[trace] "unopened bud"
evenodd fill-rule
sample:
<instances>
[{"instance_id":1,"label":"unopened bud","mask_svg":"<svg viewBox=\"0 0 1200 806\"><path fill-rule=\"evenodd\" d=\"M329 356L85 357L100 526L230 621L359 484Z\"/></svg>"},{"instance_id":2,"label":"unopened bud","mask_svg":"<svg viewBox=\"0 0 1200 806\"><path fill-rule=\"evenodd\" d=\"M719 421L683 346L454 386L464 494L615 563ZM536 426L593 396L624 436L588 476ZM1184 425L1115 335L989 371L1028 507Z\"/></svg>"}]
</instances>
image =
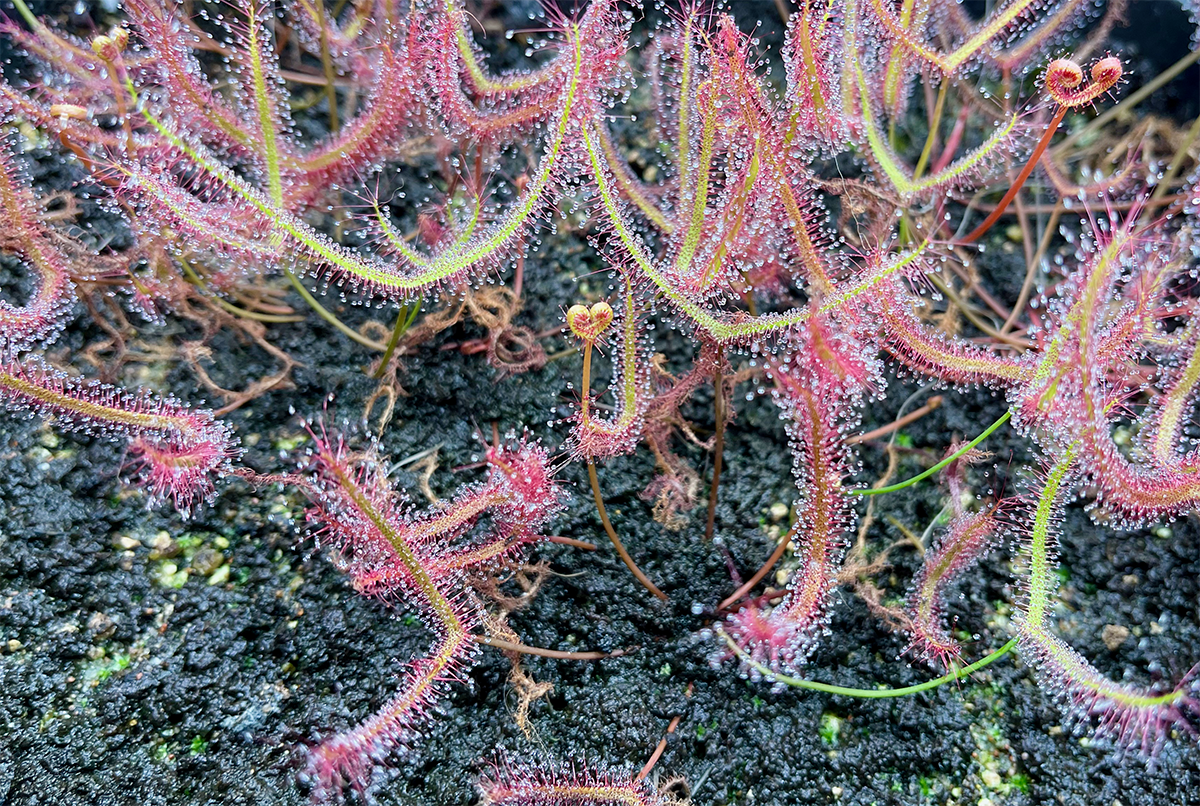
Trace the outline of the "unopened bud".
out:
<instances>
[{"instance_id":1,"label":"unopened bud","mask_svg":"<svg viewBox=\"0 0 1200 806\"><path fill-rule=\"evenodd\" d=\"M114 45L118 51L124 51L128 44L129 38L129 33L127 29L119 27L114 27L110 34L112 40Z\"/></svg>"},{"instance_id":2,"label":"unopened bud","mask_svg":"<svg viewBox=\"0 0 1200 806\"><path fill-rule=\"evenodd\" d=\"M91 52L95 54L105 61L113 61L116 57L116 47L113 41L113 37L102 34L91 41Z\"/></svg>"},{"instance_id":3,"label":"unopened bud","mask_svg":"<svg viewBox=\"0 0 1200 806\"><path fill-rule=\"evenodd\" d=\"M112 62L117 60L128 43L129 37L128 31L122 28L114 28L109 35L99 35L92 40L91 47L94 53L106 62Z\"/></svg>"},{"instance_id":4,"label":"unopened bud","mask_svg":"<svg viewBox=\"0 0 1200 806\"><path fill-rule=\"evenodd\" d=\"M1114 56L1108 56L1096 62L1091 69L1092 81L1099 85L1110 88L1119 81L1123 73L1123 66L1121 60Z\"/></svg>"},{"instance_id":5,"label":"unopened bud","mask_svg":"<svg viewBox=\"0 0 1200 806\"><path fill-rule=\"evenodd\" d=\"M1078 64L1068 59L1055 59L1048 66L1046 80L1056 88L1071 89L1079 86L1083 79L1083 71Z\"/></svg>"}]
</instances>

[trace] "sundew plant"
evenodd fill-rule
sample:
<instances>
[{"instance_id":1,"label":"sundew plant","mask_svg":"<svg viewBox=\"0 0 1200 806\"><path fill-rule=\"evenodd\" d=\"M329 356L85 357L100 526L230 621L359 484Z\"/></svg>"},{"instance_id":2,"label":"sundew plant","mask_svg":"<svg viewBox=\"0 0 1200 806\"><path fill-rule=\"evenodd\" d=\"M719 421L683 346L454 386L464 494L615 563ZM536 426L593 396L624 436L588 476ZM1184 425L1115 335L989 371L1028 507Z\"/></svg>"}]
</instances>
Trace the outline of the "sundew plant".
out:
<instances>
[{"instance_id":1,"label":"sundew plant","mask_svg":"<svg viewBox=\"0 0 1200 806\"><path fill-rule=\"evenodd\" d=\"M793 688L854 700L914 697L1016 657L1098 755L1120 755L1132 771L1155 763L1168 742L1195 753L1199 655L1155 659L1155 675L1115 680L1060 635L1057 616L1063 512L1080 505L1104 529L1153 529L1190 516L1200 502L1200 319L1195 319L1200 124L1137 123L1136 104L1196 60L1195 52L1161 76L1135 76L1108 39L1131 9L1081 0L1004 0L982 16L948 0L779 0L787 24L782 49L768 49L726 8L703 3L645 9L614 0L544 8L520 68L495 68L477 31L484 11L453 0L124 1L108 28L85 32L17 1L1 27L16 59L1 90L0 247L19 260L28 279L0 302L0 396L13 417L43 417L61 432L113 440L124 446L123 480L181 522L223 497L286 490L309 505L295 514L294 540L316 542L360 594L428 630L426 649L402 659L403 671L375 712L302 728L294 784L318 801L373 795L381 769L419 745L487 647L585 665L634 652L547 649L524 642L505 621L518 604L503 591L544 543L616 553L640 585L640 608L691 613L694 652L759 695ZM427 445L396 445L388 434L405 401L424 392L407 370L450 348L474 356L502 390L527 372L572 376L570 415L553 399L524 423L475 424L480 434L479 479L418 506L401 494L388 452L420 453ZM769 398L783 423L795 489L767 553L734 558L720 535L727 429L746 400ZM475 775L481 802L492 804L667 803L680 789L650 778L666 739L639 773L621 772L625 759L512 756L497 748ZM252 466L231 412L287 386L310 357L285 347L285 328L323 328L375 391L359 401L335 397L293 403L307 436L285 450L277 467ZM674 542L706 545L730 567L729 585L703 602L675 600L678 587L623 540L604 503L603 470L618 457L633 454L656 468L633 516L654 521ZM925 681L905 687L843 685L815 661L836 609L849 596L903 638L898 664L919 666ZM528 259L571 239L597 269L576 300L544 315L561 326L540 332L521 322ZM955 596L983 560L1009 562L1008 632L990 645L957 628ZM938 452L906 452L901 430L959 393L988 394L1004 408L1000 418L947 437ZM943 489L941 514L898 542L879 540L878 502L923 486ZM123 382L122 366L165 360L191 371L218 408ZM208 374L215 334L253 343L277 369L236 385ZM80 204L96 207L125 233L116 243L87 244L72 229ZM64 160L78 179L52 196L29 178L32 158ZM919 558L904 597L888 595L874 581L900 551ZM983 442L1003 428L1026 444L1031 462L1004 470ZM556 522L569 507L594 506L603 534L555 535ZM918 388L939 395L866 433L873 412ZM362 425L344 425L327 412L331 399L362 412ZM545 693L523 675L517 720ZM562 480L575 466L587 473L577 495ZM569 554L584 572L595 555Z\"/></svg>"}]
</instances>

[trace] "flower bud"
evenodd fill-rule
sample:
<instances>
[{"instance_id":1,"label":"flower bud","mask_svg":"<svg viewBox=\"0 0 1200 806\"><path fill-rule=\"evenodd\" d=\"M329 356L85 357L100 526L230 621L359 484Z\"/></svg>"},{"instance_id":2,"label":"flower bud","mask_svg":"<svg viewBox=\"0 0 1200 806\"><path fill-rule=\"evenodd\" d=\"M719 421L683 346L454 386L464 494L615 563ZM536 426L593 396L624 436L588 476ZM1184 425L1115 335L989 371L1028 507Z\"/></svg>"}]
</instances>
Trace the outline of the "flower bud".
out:
<instances>
[{"instance_id":1,"label":"flower bud","mask_svg":"<svg viewBox=\"0 0 1200 806\"><path fill-rule=\"evenodd\" d=\"M91 47L94 53L106 60L111 60L108 55L115 47L112 38L106 35L99 35L92 40Z\"/></svg>"},{"instance_id":2,"label":"flower bud","mask_svg":"<svg viewBox=\"0 0 1200 806\"><path fill-rule=\"evenodd\" d=\"M117 60L128 43L129 37L128 31L123 28L114 27L109 35L99 35L92 40L91 47L94 53L106 62L112 62Z\"/></svg>"}]
</instances>

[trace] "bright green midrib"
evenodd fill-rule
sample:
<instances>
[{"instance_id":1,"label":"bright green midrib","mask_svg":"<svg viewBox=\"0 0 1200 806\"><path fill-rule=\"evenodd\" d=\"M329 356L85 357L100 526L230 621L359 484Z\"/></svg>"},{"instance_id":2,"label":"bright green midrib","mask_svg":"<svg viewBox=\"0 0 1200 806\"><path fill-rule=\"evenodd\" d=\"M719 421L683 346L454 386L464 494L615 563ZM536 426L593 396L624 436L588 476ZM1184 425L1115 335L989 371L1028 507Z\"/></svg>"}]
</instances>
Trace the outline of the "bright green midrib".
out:
<instances>
[{"instance_id":1,"label":"bright green midrib","mask_svg":"<svg viewBox=\"0 0 1200 806\"><path fill-rule=\"evenodd\" d=\"M972 153L963 157L938 173L917 181L909 177L893 158L891 151L880 135L870 108L868 87L860 67L856 63L855 67L860 91L863 95L862 110L863 124L871 151L886 175L898 192L905 195L911 195L933 189L962 176L984 161L1015 128L1019 117L1014 113L1005 125L992 134L987 141Z\"/></svg>"},{"instance_id":2,"label":"bright green midrib","mask_svg":"<svg viewBox=\"0 0 1200 806\"><path fill-rule=\"evenodd\" d=\"M653 262L620 213L616 200L611 191L606 172L586 124L583 128L583 138L592 166L595 180L606 211L622 243L640 270L678 310L689 318L715 341L722 343L762 333L767 333L806 321L810 317L806 309L787 316L774 315L770 320L759 317L752 321L735 324L727 324L711 314L670 284L654 266Z\"/></svg>"},{"instance_id":3,"label":"bright green midrib","mask_svg":"<svg viewBox=\"0 0 1200 806\"><path fill-rule=\"evenodd\" d=\"M631 283L625 282L625 317L623 321L620 382L620 397L622 404L617 416L611 421L594 419L590 412L590 372L593 342L585 342L583 380L583 392L580 403L581 430L593 433L618 434L628 428L639 413L638 395L639 391L637 350L638 330L638 312L636 308L636 297Z\"/></svg>"},{"instance_id":4,"label":"bright green midrib","mask_svg":"<svg viewBox=\"0 0 1200 806\"><path fill-rule=\"evenodd\" d=\"M760 151L760 142L756 139L750 166L743 181L740 193L731 201L732 211L726 214L725 219L730 224L722 234L721 242L712 258L708 262L700 278L700 289L707 290L719 275L732 241L741 231L744 226L747 210L753 190L761 169Z\"/></svg>"},{"instance_id":5,"label":"bright green midrib","mask_svg":"<svg viewBox=\"0 0 1200 806\"><path fill-rule=\"evenodd\" d=\"M617 153L606 128L601 124L598 128L603 151L614 176L624 192L652 223L665 233L671 233L674 229L674 225L656 205L646 192L642 184L629 175L628 164L622 164L620 157Z\"/></svg>"},{"instance_id":6,"label":"bright green midrib","mask_svg":"<svg viewBox=\"0 0 1200 806\"><path fill-rule=\"evenodd\" d=\"M1059 368L1062 351L1074 332L1078 327L1081 345L1086 345L1087 338L1080 327L1081 321L1094 315L1099 293L1107 277L1105 269L1117 256L1128 240L1128 230L1121 230L1101 253L1078 301L1070 309L1044 351L1043 356L1032 376L1031 387L1036 388L1046 384ZM1052 399L1056 391L1057 382L1048 388L1038 405L1044 405Z\"/></svg>"},{"instance_id":7,"label":"bright green midrib","mask_svg":"<svg viewBox=\"0 0 1200 806\"><path fill-rule=\"evenodd\" d=\"M1080 444L1076 442L1069 445L1049 473L1037 506L1031 531L1029 601L1024 621L1030 628L1042 628L1052 586L1050 564L1048 558L1048 548L1051 532L1051 519L1057 504L1058 495L1063 482L1075 460Z\"/></svg>"},{"instance_id":8,"label":"bright green midrib","mask_svg":"<svg viewBox=\"0 0 1200 806\"><path fill-rule=\"evenodd\" d=\"M1163 407L1154 441L1154 456L1161 461L1169 460L1172 455L1174 439L1179 427L1185 405L1200 379L1200 339L1198 339L1191 355L1177 382L1166 395L1167 401Z\"/></svg>"},{"instance_id":9,"label":"bright green midrib","mask_svg":"<svg viewBox=\"0 0 1200 806\"><path fill-rule=\"evenodd\" d=\"M985 44L1000 33L1038 0L1016 0L994 19L984 26L973 36L946 58L946 65L951 70L955 70L974 55Z\"/></svg>"},{"instance_id":10,"label":"bright green midrib","mask_svg":"<svg viewBox=\"0 0 1200 806\"><path fill-rule=\"evenodd\" d=\"M622 350L622 373L621 382L623 403L622 409L616 422L616 428L620 431L632 423L638 413L638 379L637 344L638 334L637 327L638 313L636 307L636 300L631 283L626 283L626 320L624 324Z\"/></svg>"},{"instance_id":11,"label":"bright green midrib","mask_svg":"<svg viewBox=\"0 0 1200 806\"><path fill-rule=\"evenodd\" d=\"M997 36L1038 0L1017 0L982 26L976 33L950 54L942 55L914 40L910 32L902 26L880 0L872 0L872 5L877 17L884 23L885 27L911 50L947 74L952 73L978 53L984 45Z\"/></svg>"},{"instance_id":12,"label":"bright green midrib","mask_svg":"<svg viewBox=\"0 0 1200 806\"><path fill-rule=\"evenodd\" d=\"M1162 695L1150 696L1134 693L1133 689L1112 682L1095 672L1072 651L1052 635L1046 622L1046 614L1053 585L1049 548L1052 530L1052 518L1057 505L1063 483L1077 456L1081 443L1076 440L1067 447L1048 475L1035 512L1030 541L1030 573L1028 606L1020 622L1021 629L1057 662L1065 670L1073 685L1095 692L1123 706L1134 708L1152 708L1177 702L1185 696L1185 692L1177 689Z\"/></svg>"},{"instance_id":13,"label":"bright green midrib","mask_svg":"<svg viewBox=\"0 0 1200 806\"><path fill-rule=\"evenodd\" d=\"M409 246L406 240L387 219L381 207L376 201L373 205L376 222L387 242L409 262L426 269L432 265L430 260L416 250ZM473 208L471 217L464 228L448 248L438 255L439 259L448 259L461 252L468 243L480 220L482 205L477 202Z\"/></svg>"},{"instance_id":14,"label":"bright green midrib","mask_svg":"<svg viewBox=\"0 0 1200 806\"><path fill-rule=\"evenodd\" d=\"M680 202L687 198L691 182L691 164L687 158L691 149L690 136L692 56L692 27L695 11L689 15L683 31L684 42L681 57L681 68L677 134L678 138L677 153L677 169L679 176L679 184Z\"/></svg>"},{"instance_id":15,"label":"bright green midrib","mask_svg":"<svg viewBox=\"0 0 1200 806\"><path fill-rule=\"evenodd\" d=\"M1083 378L1088 378L1093 360L1091 345L1095 335L1095 323L1098 318L1097 313L1106 295L1105 290L1111 285L1114 274L1120 268L1118 258L1131 236L1129 228L1125 227L1115 233L1111 241L1099 256L1094 269L1088 279L1084 292L1077 306L1079 313L1076 321L1087 326L1079 327L1079 370ZM1095 421L1097 413L1092 384L1085 382L1083 386L1083 397L1089 421Z\"/></svg>"},{"instance_id":16,"label":"bright green midrib","mask_svg":"<svg viewBox=\"0 0 1200 806\"><path fill-rule=\"evenodd\" d=\"M884 83L884 103L889 108L893 108L898 96L899 87L904 75L904 64L899 52L903 46L901 42L896 42L891 48L888 59ZM913 6L913 0L903 0L899 24L904 30L909 30L911 25Z\"/></svg>"},{"instance_id":17,"label":"bright green midrib","mask_svg":"<svg viewBox=\"0 0 1200 806\"><path fill-rule=\"evenodd\" d=\"M597 188L606 212L621 242L639 269L678 310L692 321L717 343L727 343L743 338L774 333L807 321L813 315L808 308L798 308L786 314L768 314L755 317L747 315L739 322L729 323L706 310L673 285L656 269L652 260L621 214L617 200L612 192L601 156L591 134L589 125L582 126L583 140L590 159ZM869 290L879 282L916 259L926 246L927 242L903 257L892 266L838 295L816 312L822 314L827 313Z\"/></svg>"},{"instance_id":18,"label":"bright green midrib","mask_svg":"<svg viewBox=\"0 0 1200 806\"><path fill-rule=\"evenodd\" d=\"M841 96L840 100L843 118L851 120L858 114L854 103L856 83L853 74L857 68L859 56L857 35L858 25L858 0L842 0L843 12L843 49L842 54L844 62L841 71ZM858 107L864 105L863 99L859 99ZM849 66L854 66L855 70L848 69Z\"/></svg>"},{"instance_id":19,"label":"bright green midrib","mask_svg":"<svg viewBox=\"0 0 1200 806\"><path fill-rule=\"evenodd\" d=\"M1028 374L1026 367L1022 364L1010 361L998 356L990 357L978 354L957 354L945 345L940 345L931 339L922 340L923 325L919 321L911 320L894 325L905 345L921 358L934 367L941 367L960 373L976 373L1010 381L1024 381ZM889 321L896 321L890 309L885 313ZM916 331L911 335L902 331L906 327L912 328Z\"/></svg>"},{"instance_id":20,"label":"bright green midrib","mask_svg":"<svg viewBox=\"0 0 1200 806\"><path fill-rule=\"evenodd\" d=\"M251 3L249 7L250 16L248 20L249 38L248 45L253 89L268 178L269 196L274 207L283 209L283 191L277 131L271 108L272 97L267 88L265 72L259 38L261 32L257 17L257 4Z\"/></svg>"},{"instance_id":21,"label":"bright green midrib","mask_svg":"<svg viewBox=\"0 0 1200 806\"><path fill-rule=\"evenodd\" d=\"M517 233L539 203L548 186L568 130L582 65L580 39L574 35L575 55L574 68L555 136L542 161L537 176L522 205L510 214L496 232L465 251L453 251L430 262L426 271L409 277L397 274L386 264L362 260L322 240L312 230L276 205L269 202L235 176L222 164L180 137L148 111L143 109L144 117L160 135L214 176L227 188L260 213L272 224L290 236L306 250L335 268L365 282L399 292L417 292L450 278L496 252ZM136 90L130 81L128 89L136 99Z\"/></svg>"},{"instance_id":22,"label":"bright green midrib","mask_svg":"<svg viewBox=\"0 0 1200 806\"><path fill-rule=\"evenodd\" d=\"M1138 689L1114 682L1100 674L1065 644L1053 636L1046 625L1032 626L1027 624L1022 626L1026 635L1037 643L1041 650L1048 653L1065 672L1073 686L1093 692L1122 706L1134 709L1155 708L1176 703L1187 696L1185 690L1179 689L1155 696L1136 693Z\"/></svg>"},{"instance_id":23,"label":"bright green midrib","mask_svg":"<svg viewBox=\"0 0 1200 806\"><path fill-rule=\"evenodd\" d=\"M99 421L141 429L157 431L174 431L184 435L193 434L196 430L186 417L144 413L111 406L106 406L49 389L19 376L0 370L0 386L54 409Z\"/></svg>"},{"instance_id":24,"label":"bright green midrib","mask_svg":"<svg viewBox=\"0 0 1200 806\"><path fill-rule=\"evenodd\" d=\"M419 705L424 694L440 680L444 679L443 673L453 662L455 655L468 639L468 630L449 599L441 592L415 554L334 458L326 455L326 459L339 485L359 509L391 543L428 603L429 608L440 623L440 640L435 651L422 670L415 672L411 685L393 698L381 711L355 729L372 736L382 732L391 724Z\"/></svg>"},{"instance_id":25,"label":"bright green midrib","mask_svg":"<svg viewBox=\"0 0 1200 806\"><path fill-rule=\"evenodd\" d=\"M389 542L415 582L431 609L448 632L464 632L461 622L451 603L434 582L412 549L373 504L336 458L326 454L325 459L338 484L355 505Z\"/></svg>"},{"instance_id":26,"label":"bright green midrib","mask_svg":"<svg viewBox=\"0 0 1200 806\"><path fill-rule=\"evenodd\" d=\"M456 27L456 45L476 90L485 93L510 92L522 90L534 86L541 81L542 77L540 73L518 75L508 80L496 80L487 75L478 61L467 32L466 12L457 6L453 0L447 0L444 6L444 11L448 17L459 18L459 23Z\"/></svg>"},{"instance_id":27,"label":"bright green midrib","mask_svg":"<svg viewBox=\"0 0 1200 806\"><path fill-rule=\"evenodd\" d=\"M823 314L828 313L844 305L851 300L863 294L902 269L907 267L916 261L930 244L930 240L926 239L909 253L901 257L889 267L876 274L869 275L858 283L834 295L818 309L818 313Z\"/></svg>"},{"instance_id":28,"label":"bright green midrib","mask_svg":"<svg viewBox=\"0 0 1200 806\"><path fill-rule=\"evenodd\" d=\"M676 273L680 276L686 275L690 270L692 261L701 239L708 207L708 191L716 128L716 116L710 109L703 121L700 140L700 151L696 171L696 179L692 199L692 209L689 224L676 260ZM684 161L691 162L686 156ZM685 145L681 138L681 147Z\"/></svg>"}]
</instances>

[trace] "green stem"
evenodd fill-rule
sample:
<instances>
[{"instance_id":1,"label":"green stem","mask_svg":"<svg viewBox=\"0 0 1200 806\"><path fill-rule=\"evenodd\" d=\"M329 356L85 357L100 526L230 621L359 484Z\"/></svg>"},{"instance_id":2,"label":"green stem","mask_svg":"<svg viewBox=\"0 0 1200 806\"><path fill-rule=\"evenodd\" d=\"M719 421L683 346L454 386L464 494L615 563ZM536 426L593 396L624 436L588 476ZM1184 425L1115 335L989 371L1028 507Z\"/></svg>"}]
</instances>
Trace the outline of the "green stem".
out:
<instances>
[{"instance_id":1,"label":"green stem","mask_svg":"<svg viewBox=\"0 0 1200 806\"><path fill-rule=\"evenodd\" d=\"M42 25L23 0L13 0L13 3L18 12L28 25L35 31Z\"/></svg>"},{"instance_id":2,"label":"green stem","mask_svg":"<svg viewBox=\"0 0 1200 806\"><path fill-rule=\"evenodd\" d=\"M881 699L902 697L926 691L963 678L989 665L1010 652L1018 644L1018 639L1012 638L1000 648L980 660L935 679L919 684L900 688L866 689L851 688L817 682L780 674L752 659L718 626L717 633L743 662L760 673L769 682L831 694L867 699Z\"/></svg>"},{"instance_id":3,"label":"green stem","mask_svg":"<svg viewBox=\"0 0 1200 806\"><path fill-rule=\"evenodd\" d=\"M909 487L925 479L939 471L974 448L1011 418L1013 410L1009 410L983 432L972 441L924 472L899 483L885 487L861 490L856 492L860 495L875 495L893 492Z\"/></svg>"},{"instance_id":4,"label":"green stem","mask_svg":"<svg viewBox=\"0 0 1200 806\"><path fill-rule=\"evenodd\" d=\"M410 328L421 308L419 299L410 306L401 307L397 319L379 366L373 377L377 379L382 378L391 359L400 338Z\"/></svg>"},{"instance_id":5,"label":"green stem","mask_svg":"<svg viewBox=\"0 0 1200 806\"><path fill-rule=\"evenodd\" d=\"M297 292L312 309L322 318L353 341L370 349L382 352L387 352L387 346L362 335L344 323L336 316L322 305L308 290L292 271L284 268L284 274Z\"/></svg>"},{"instance_id":6,"label":"green stem","mask_svg":"<svg viewBox=\"0 0 1200 806\"><path fill-rule=\"evenodd\" d=\"M213 295L209 298L223 309L236 316L266 323L292 323L305 321L303 316L266 314L239 307L218 296ZM204 291L209 291L204 281L195 271L186 260L181 258L180 263L189 281L198 288Z\"/></svg>"},{"instance_id":7,"label":"green stem","mask_svg":"<svg viewBox=\"0 0 1200 806\"><path fill-rule=\"evenodd\" d=\"M913 181L919 180L927 165L939 130L944 108L949 82L948 78L943 77L939 90L934 109L927 138L917 164L914 170Z\"/></svg>"}]
</instances>

